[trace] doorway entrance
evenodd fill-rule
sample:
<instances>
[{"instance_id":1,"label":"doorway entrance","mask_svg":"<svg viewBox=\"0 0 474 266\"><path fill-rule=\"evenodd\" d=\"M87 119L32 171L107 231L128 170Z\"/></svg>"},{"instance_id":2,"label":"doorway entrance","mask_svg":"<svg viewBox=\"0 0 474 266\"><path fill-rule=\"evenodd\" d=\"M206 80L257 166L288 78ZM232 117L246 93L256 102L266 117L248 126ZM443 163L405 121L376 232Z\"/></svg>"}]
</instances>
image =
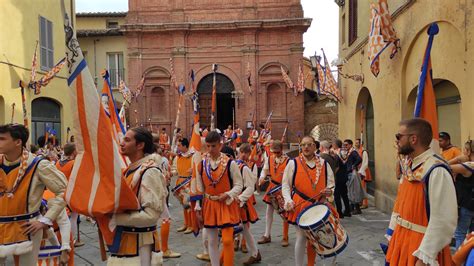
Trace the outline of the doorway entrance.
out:
<instances>
[{"instance_id":1,"label":"doorway entrance","mask_svg":"<svg viewBox=\"0 0 474 266\"><path fill-rule=\"evenodd\" d=\"M234 86L231 80L223 74L217 73L216 76L216 101L217 105L216 112L216 127L222 130L226 129L229 125L233 125L235 114L235 99L231 97L234 90ZM201 80L198 84L197 90L199 95L200 122L202 127L210 126L212 105L212 94L213 74L209 74L204 77Z\"/></svg>"}]
</instances>

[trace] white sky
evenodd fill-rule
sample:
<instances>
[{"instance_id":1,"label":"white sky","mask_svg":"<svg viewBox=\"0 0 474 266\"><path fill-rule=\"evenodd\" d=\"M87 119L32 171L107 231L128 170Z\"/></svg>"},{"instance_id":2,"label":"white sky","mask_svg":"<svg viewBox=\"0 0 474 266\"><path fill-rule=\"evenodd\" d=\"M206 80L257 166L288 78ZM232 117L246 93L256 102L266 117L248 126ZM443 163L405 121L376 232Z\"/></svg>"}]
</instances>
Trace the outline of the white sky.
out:
<instances>
[{"instance_id":1,"label":"white sky","mask_svg":"<svg viewBox=\"0 0 474 266\"><path fill-rule=\"evenodd\" d=\"M304 46L305 48L304 55L308 57L312 55L316 52L320 55L322 47L324 49L329 62L336 58L338 54L338 22L339 24L338 15L339 9L333 0L301 0L303 7L305 16L313 19L311 27L308 30L304 35ZM88 12L111 11L128 11L128 0L76 0L76 5L77 12Z\"/></svg>"}]
</instances>

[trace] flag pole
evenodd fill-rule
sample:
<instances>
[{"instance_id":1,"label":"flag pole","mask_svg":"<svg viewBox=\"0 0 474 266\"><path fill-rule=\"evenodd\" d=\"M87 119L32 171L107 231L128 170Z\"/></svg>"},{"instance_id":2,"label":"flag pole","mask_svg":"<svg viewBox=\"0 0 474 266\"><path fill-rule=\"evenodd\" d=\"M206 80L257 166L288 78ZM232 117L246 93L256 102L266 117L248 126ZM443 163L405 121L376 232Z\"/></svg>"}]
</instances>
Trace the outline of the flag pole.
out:
<instances>
[{"instance_id":1,"label":"flag pole","mask_svg":"<svg viewBox=\"0 0 474 266\"><path fill-rule=\"evenodd\" d=\"M213 76L212 95L212 99L211 108L212 106L211 113L211 131L215 130L216 126L215 125L216 107L216 77L218 65L217 64L213 64L212 66Z\"/></svg>"}]
</instances>

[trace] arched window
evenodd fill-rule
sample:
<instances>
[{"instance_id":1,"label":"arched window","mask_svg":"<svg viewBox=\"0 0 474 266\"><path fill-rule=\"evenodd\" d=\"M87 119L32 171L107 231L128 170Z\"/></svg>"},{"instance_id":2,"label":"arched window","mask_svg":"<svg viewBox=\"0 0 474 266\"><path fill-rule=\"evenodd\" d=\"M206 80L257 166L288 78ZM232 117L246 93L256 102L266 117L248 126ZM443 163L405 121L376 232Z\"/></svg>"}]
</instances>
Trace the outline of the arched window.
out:
<instances>
[{"instance_id":1,"label":"arched window","mask_svg":"<svg viewBox=\"0 0 474 266\"><path fill-rule=\"evenodd\" d=\"M170 108L163 108L167 106L165 90L161 87L156 87L151 90L151 117L155 120L161 121L165 121L167 119L168 115L168 109Z\"/></svg>"},{"instance_id":2,"label":"arched window","mask_svg":"<svg viewBox=\"0 0 474 266\"><path fill-rule=\"evenodd\" d=\"M43 97L32 100L31 113L31 143L37 144L37 140L40 136L44 136L48 128L54 129L56 132L56 136L58 143L61 138L61 117L60 110L61 108L59 104L53 100L46 98Z\"/></svg>"}]
</instances>

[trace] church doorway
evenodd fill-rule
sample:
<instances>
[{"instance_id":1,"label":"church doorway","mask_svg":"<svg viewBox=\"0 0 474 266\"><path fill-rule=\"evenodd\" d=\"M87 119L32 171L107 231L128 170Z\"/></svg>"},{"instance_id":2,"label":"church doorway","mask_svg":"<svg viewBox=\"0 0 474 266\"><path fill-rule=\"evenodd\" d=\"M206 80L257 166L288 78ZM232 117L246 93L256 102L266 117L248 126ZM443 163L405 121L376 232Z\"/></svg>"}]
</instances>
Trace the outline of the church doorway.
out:
<instances>
[{"instance_id":1,"label":"church doorway","mask_svg":"<svg viewBox=\"0 0 474 266\"><path fill-rule=\"evenodd\" d=\"M223 74L217 73L216 76L216 101L217 105L216 112L216 127L222 130L226 129L229 125L233 125L235 114L235 99L231 97L234 90L234 86L231 80ZM198 84L197 90L199 95L200 117L200 122L202 127L208 126L210 127L212 103L212 96L213 74L205 75Z\"/></svg>"}]
</instances>

